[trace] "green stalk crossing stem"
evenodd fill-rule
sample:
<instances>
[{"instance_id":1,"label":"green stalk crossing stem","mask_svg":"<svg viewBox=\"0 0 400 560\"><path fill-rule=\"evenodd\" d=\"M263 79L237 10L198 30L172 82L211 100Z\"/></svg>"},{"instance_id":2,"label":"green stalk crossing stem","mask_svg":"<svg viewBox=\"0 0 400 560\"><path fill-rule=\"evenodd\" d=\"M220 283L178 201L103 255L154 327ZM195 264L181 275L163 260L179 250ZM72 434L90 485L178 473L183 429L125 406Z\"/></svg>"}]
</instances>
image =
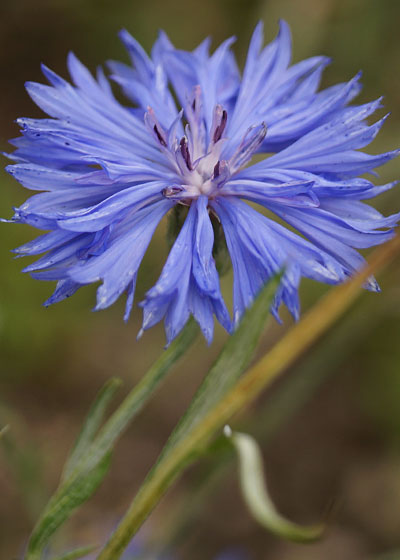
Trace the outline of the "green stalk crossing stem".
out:
<instances>
[{"instance_id":1,"label":"green stalk crossing stem","mask_svg":"<svg viewBox=\"0 0 400 560\"><path fill-rule=\"evenodd\" d=\"M100 553L97 560L118 560L132 538L171 484L217 431L235 414L247 406L281 374L333 324L355 300L366 280L393 260L400 253L400 238L396 237L390 242L376 251L372 257L369 265L350 281L332 290L298 323L254 366L242 377L231 391L209 412L201 423L195 426L191 432L177 444L172 453L159 463L151 473L133 501L125 516L105 547Z\"/></svg>"}]
</instances>

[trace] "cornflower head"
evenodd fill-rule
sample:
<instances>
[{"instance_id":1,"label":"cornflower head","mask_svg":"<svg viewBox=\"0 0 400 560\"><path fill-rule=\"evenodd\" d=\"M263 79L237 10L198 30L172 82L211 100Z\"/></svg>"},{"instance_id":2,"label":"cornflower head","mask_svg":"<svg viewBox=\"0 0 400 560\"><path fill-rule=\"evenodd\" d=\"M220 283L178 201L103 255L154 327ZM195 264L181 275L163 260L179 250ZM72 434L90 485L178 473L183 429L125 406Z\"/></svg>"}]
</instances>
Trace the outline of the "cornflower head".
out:
<instances>
[{"instance_id":1,"label":"cornflower head","mask_svg":"<svg viewBox=\"0 0 400 560\"><path fill-rule=\"evenodd\" d=\"M176 49L164 33L160 33L149 57L126 30L119 33L133 65L110 61L111 79L118 84L133 105L126 108L117 101L101 68L95 79L72 53L67 59L73 86L43 65L43 71L50 85L28 82L25 87L34 101L51 118L18 120L23 136L10 141L17 149L9 156L15 163L6 168L25 188L42 191L17 208L11 221L28 224L49 232L15 250L20 255L46 254L24 269L37 279L58 281L47 306L71 295L83 285L103 281L97 291L97 310L110 306L123 292L127 293L125 320L131 312L138 270L156 227L167 213L176 211L183 220L157 283L148 290L143 301L143 331L164 319L167 341L173 341L192 313L209 343L213 339L214 315L230 333L264 284L281 269L285 270L270 311L277 317L282 302L297 320L299 313L298 287L302 276L330 284L341 283L363 265L364 260L357 250L380 244L391 237L400 214L385 217L363 201L391 188L394 183L376 187L369 179L359 177L398 155L396 151L371 156L358 150L373 141L385 118L369 126L365 119L381 106L381 99L361 105L349 105L360 90L359 75L347 82L319 91L320 77L330 59L318 55L290 66L291 40L288 24L281 22L278 37L264 48L262 26L258 24L252 36L244 69L240 74L228 39L210 55L208 39L191 52ZM222 297L215 259L215 232L222 228L233 269L233 320ZM379 290L373 277L366 287L371 291ZM253 163L254 154L265 156Z\"/></svg>"}]
</instances>

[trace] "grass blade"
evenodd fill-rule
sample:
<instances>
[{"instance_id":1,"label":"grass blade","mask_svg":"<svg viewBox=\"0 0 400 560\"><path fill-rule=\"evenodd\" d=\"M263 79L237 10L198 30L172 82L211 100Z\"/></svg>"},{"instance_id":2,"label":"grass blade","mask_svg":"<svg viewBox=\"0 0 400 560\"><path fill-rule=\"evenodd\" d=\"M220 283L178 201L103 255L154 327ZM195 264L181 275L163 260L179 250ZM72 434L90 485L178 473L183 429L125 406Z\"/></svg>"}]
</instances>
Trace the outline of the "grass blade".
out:
<instances>
[{"instance_id":1,"label":"grass blade","mask_svg":"<svg viewBox=\"0 0 400 560\"><path fill-rule=\"evenodd\" d=\"M117 382L113 381L105 386L94 403L64 471L65 475L54 495L50 500L38 521L30 537L25 560L39 560L45 547L54 533L73 513L79 506L89 499L101 483L109 468L111 453L116 442L133 419L148 401L165 377L170 368L182 355L194 341L198 333L198 326L191 320L182 333L161 356L127 396L122 403L96 435L98 429L103 418L106 406L117 388Z\"/></svg>"},{"instance_id":2,"label":"grass blade","mask_svg":"<svg viewBox=\"0 0 400 560\"><path fill-rule=\"evenodd\" d=\"M166 455L145 481L120 524L99 555L97 560L117 560L139 528L166 491L190 462L231 417L246 407L281 374L306 350L341 316L357 297L365 281L392 261L400 252L400 237L395 237L392 241L375 251L369 266L365 267L360 273L347 283L333 289L298 323L276 344L272 350L247 372L213 409L174 446L173 452Z\"/></svg>"},{"instance_id":3,"label":"grass blade","mask_svg":"<svg viewBox=\"0 0 400 560\"><path fill-rule=\"evenodd\" d=\"M254 304L245 314L236 331L227 341L220 354L199 388L188 408L167 442L164 448L159 460L169 453L176 443L181 440L228 391L235 383L248 366L252 358L261 334L270 315L270 307L280 281L281 275L279 274L270 281L259 294Z\"/></svg>"},{"instance_id":4,"label":"grass blade","mask_svg":"<svg viewBox=\"0 0 400 560\"><path fill-rule=\"evenodd\" d=\"M104 386L99 393L90 409L80 433L78 436L73 448L63 470L62 480L66 479L87 450L92 442L104 419L105 413L109 404L122 383L121 379L111 378Z\"/></svg>"},{"instance_id":5,"label":"grass blade","mask_svg":"<svg viewBox=\"0 0 400 560\"><path fill-rule=\"evenodd\" d=\"M70 552L64 554L53 559L51 560L80 560L80 559L85 557L92 552L97 548L97 545L93 545L91 546L83 547Z\"/></svg>"},{"instance_id":6,"label":"grass blade","mask_svg":"<svg viewBox=\"0 0 400 560\"><path fill-rule=\"evenodd\" d=\"M62 485L59 489L53 496L47 506L44 514L41 518L39 523L31 536L26 557L27 560L35 560L40 557L44 548L56 530L71 516L72 512L89 499L97 489L106 475L109 469L111 461L111 453L108 453L96 467L89 472L80 475L75 478L72 484Z\"/></svg>"}]
</instances>

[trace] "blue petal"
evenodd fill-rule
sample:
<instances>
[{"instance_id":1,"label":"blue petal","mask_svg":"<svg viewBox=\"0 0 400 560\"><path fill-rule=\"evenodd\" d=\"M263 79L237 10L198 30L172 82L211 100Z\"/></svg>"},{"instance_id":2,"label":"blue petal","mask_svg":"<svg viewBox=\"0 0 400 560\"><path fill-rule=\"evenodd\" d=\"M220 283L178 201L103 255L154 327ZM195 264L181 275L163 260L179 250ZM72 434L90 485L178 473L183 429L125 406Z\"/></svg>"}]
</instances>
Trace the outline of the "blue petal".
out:
<instances>
[{"instance_id":1,"label":"blue petal","mask_svg":"<svg viewBox=\"0 0 400 560\"><path fill-rule=\"evenodd\" d=\"M162 123L168 127L177 114L177 110L171 94L169 90L166 72L159 58L158 53L155 53L154 60L151 60L139 44L125 29L119 34L130 55L134 70L118 62L108 62L113 74L112 78L121 85L126 95L137 103L145 110L150 105L157 113Z\"/></svg>"},{"instance_id":2,"label":"blue petal","mask_svg":"<svg viewBox=\"0 0 400 560\"><path fill-rule=\"evenodd\" d=\"M204 115L209 131L211 127L213 111L216 104L222 104L228 111L233 110L233 105L239 86L239 74L236 62L230 50L234 37L226 41L209 57L208 48L199 48L191 53L176 49L169 43L164 52L160 54L160 58L182 106L186 106L186 101L195 86L200 86L204 107ZM204 43L204 47L208 47L208 43Z\"/></svg>"},{"instance_id":3,"label":"blue petal","mask_svg":"<svg viewBox=\"0 0 400 560\"><path fill-rule=\"evenodd\" d=\"M278 297L285 302L294 316L298 317L298 303L295 294L299 280L298 271L304 276L333 284L343 281L346 277L346 272L337 260L275 222L265 217L240 200L234 199L225 199L221 197L212 204L221 220L232 262L234 274L234 318L236 325L246 308L250 306L260 289L271 277L284 268L288 267ZM247 226L251 223L252 227Z\"/></svg>"},{"instance_id":4,"label":"blue petal","mask_svg":"<svg viewBox=\"0 0 400 560\"><path fill-rule=\"evenodd\" d=\"M328 179L324 176L296 169L276 168L269 168L268 164L265 160L257 164L251 166L238 173L233 183L243 181L244 186L248 180L270 184L278 187L288 184L313 183L313 191L319 200L323 197L338 197L339 200L346 199L367 199L372 198L392 188L398 183L395 182L380 186L376 186L370 181L364 178L338 179ZM227 191L230 187L231 181L227 185Z\"/></svg>"},{"instance_id":5,"label":"blue petal","mask_svg":"<svg viewBox=\"0 0 400 560\"><path fill-rule=\"evenodd\" d=\"M80 284L86 284L102 280L103 284L98 289L96 310L105 308L112 304L123 292L128 287L132 291L134 287L138 270L148 245L159 222L172 205L170 201L163 200L138 212L134 218L114 229L108 242L106 250L101 254L90 258L70 268L68 275L74 281Z\"/></svg>"},{"instance_id":6,"label":"blue petal","mask_svg":"<svg viewBox=\"0 0 400 560\"><path fill-rule=\"evenodd\" d=\"M59 302L69 297L75 293L81 286L80 284L76 283L69 279L58 280L57 286L55 291L52 295L44 304L46 307Z\"/></svg>"},{"instance_id":7,"label":"blue petal","mask_svg":"<svg viewBox=\"0 0 400 560\"><path fill-rule=\"evenodd\" d=\"M61 230L55 230L40 236L31 241L20 246L13 251L21 256L26 255L36 255L42 253L60 246L76 237L76 232L68 232Z\"/></svg>"},{"instance_id":8,"label":"blue petal","mask_svg":"<svg viewBox=\"0 0 400 560\"><path fill-rule=\"evenodd\" d=\"M220 292L219 280L212 254L214 238L212 226L207 212L207 198L203 196L191 205L184 224L172 248L160 277L155 286L148 291L145 300L140 304L143 308L143 323L142 330L146 330L158 322L165 316L165 327L168 344L174 339L183 327L192 313L199 324L207 341L211 342L214 328L213 313L225 328L230 332L231 324L228 312Z\"/></svg>"},{"instance_id":9,"label":"blue petal","mask_svg":"<svg viewBox=\"0 0 400 560\"><path fill-rule=\"evenodd\" d=\"M286 22L281 21L280 26L279 33L276 39L262 51L261 50L263 40L262 23L258 24L254 32L250 44L242 81L239 90L236 106L231 121L229 130L233 129L237 135L239 133L242 135L249 126L256 124L254 121L254 115L251 114L261 98L265 97L274 86L278 76L280 81L282 75L286 70L291 58L291 43L290 30ZM248 122L250 117L253 122Z\"/></svg>"},{"instance_id":10,"label":"blue petal","mask_svg":"<svg viewBox=\"0 0 400 560\"><path fill-rule=\"evenodd\" d=\"M82 176L82 173L55 169L31 163L23 163L19 164L6 166L6 171L18 180L25 188L33 190L50 190L68 189L76 186L76 180Z\"/></svg>"},{"instance_id":11,"label":"blue petal","mask_svg":"<svg viewBox=\"0 0 400 560\"><path fill-rule=\"evenodd\" d=\"M273 204L268 204L271 210L319 246L318 236L320 232L329 237L330 242L328 246L323 246L324 249L330 251L338 241L355 248L368 248L379 244L389 240L393 235L393 230L381 231L374 228L382 227L391 227L399 220L399 215L391 216L388 219L363 221L349 220L321 208L306 208L306 209L290 207L280 208Z\"/></svg>"},{"instance_id":12,"label":"blue petal","mask_svg":"<svg viewBox=\"0 0 400 560\"><path fill-rule=\"evenodd\" d=\"M102 281L97 293L97 309L109 306L126 290L125 321L132 309L138 269L157 224L176 201L166 197L169 190L190 205L187 217L158 280L143 302L143 330L164 318L168 343L178 334L192 313L209 343L213 337L214 315L230 333L232 324L220 290L219 279L212 254L214 238L209 210L220 216L234 269L234 319L235 325L266 281L280 270L285 270L271 310L279 321L279 306L284 303L297 320L300 310L298 288L302 276L331 284L343 281L365 264L357 250L390 240L400 212L386 217L363 202L393 187L396 183L377 186L361 176L398 155L399 150L371 156L360 151L374 139L386 118L369 125L366 119L381 107L381 99L353 107L350 103L361 89L359 74L349 81L318 91L322 74L330 59L317 56L290 66L291 42L289 26L282 21L277 38L264 48L261 23L255 28L241 80L231 46L234 38L226 40L211 55L209 38L191 52L177 50L165 34L161 32L149 56L125 30L119 34L129 53L132 66L111 61L112 78L135 105L126 108L115 99L110 83L100 68L95 78L72 52L67 58L72 85L45 66L41 67L50 85L27 82L28 93L50 118L18 120L22 135L10 141L16 151L5 155L15 162L6 169L28 189L42 191L17 208L11 221L29 224L49 232L15 250L18 256L46 254L24 269L38 279L59 281L48 304L65 299L84 284ZM268 218L242 201L260 204L297 230L298 234ZM245 167L256 152L275 154L251 166ZM373 277L365 284L370 291L379 289ZM210 187L211 196L199 195Z\"/></svg>"},{"instance_id":13,"label":"blue petal","mask_svg":"<svg viewBox=\"0 0 400 560\"><path fill-rule=\"evenodd\" d=\"M213 308L218 320L224 327L229 332L231 325L230 317L220 291L219 279L214 260L212 256L214 241L214 235L212 226L207 209L208 200L205 196L201 196L196 203L197 219L196 229L194 237L193 264L192 272L197 286L203 296L210 298ZM193 313L201 326L202 323L194 311ZM212 333L208 340L211 341Z\"/></svg>"},{"instance_id":14,"label":"blue petal","mask_svg":"<svg viewBox=\"0 0 400 560\"><path fill-rule=\"evenodd\" d=\"M49 216L54 216L57 220L59 226L63 229L71 231L96 231L101 229L130 212L136 211L148 204L156 201L162 199L161 191L165 187L165 183L154 182L141 185L136 185L127 188L105 199L93 206L70 212L64 212L58 209L53 213L49 212Z\"/></svg>"},{"instance_id":15,"label":"blue petal","mask_svg":"<svg viewBox=\"0 0 400 560\"><path fill-rule=\"evenodd\" d=\"M24 268L22 272L30 272L54 267L61 264L65 265L67 263L75 264L76 257L80 250L86 247L91 241L92 235L83 235L75 236L75 239L70 239L60 246L51 250L45 255L33 263Z\"/></svg>"},{"instance_id":16,"label":"blue petal","mask_svg":"<svg viewBox=\"0 0 400 560\"><path fill-rule=\"evenodd\" d=\"M154 70L153 63L139 43L135 40L129 32L124 29L120 31L119 36L129 53L133 64L138 74L143 81L151 82Z\"/></svg>"},{"instance_id":17,"label":"blue petal","mask_svg":"<svg viewBox=\"0 0 400 560\"><path fill-rule=\"evenodd\" d=\"M225 195L232 195L247 199L256 202L267 205L269 201L284 205L295 206L319 206L319 201L314 193L312 188L314 184L312 180L306 181L296 181L285 183L276 184L254 180L242 179L235 179L227 182L220 191Z\"/></svg>"}]
</instances>

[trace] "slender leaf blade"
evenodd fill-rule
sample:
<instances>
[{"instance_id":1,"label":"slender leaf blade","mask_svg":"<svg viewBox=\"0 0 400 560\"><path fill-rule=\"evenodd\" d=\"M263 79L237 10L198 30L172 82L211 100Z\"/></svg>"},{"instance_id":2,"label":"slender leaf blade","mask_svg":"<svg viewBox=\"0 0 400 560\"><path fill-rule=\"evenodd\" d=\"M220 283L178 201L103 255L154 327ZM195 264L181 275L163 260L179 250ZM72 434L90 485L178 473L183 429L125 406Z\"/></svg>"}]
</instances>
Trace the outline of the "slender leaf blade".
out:
<instances>
[{"instance_id":1,"label":"slender leaf blade","mask_svg":"<svg viewBox=\"0 0 400 560\"><path fill-rule=\"evenodd\" d=\"M252 358L258 342L266 323L270 316L270 307L282 275L278 274L269 281L260 292L251 308L247 310L234 334L228 339L217 359L200 386L190 405L166 444L160 459L170 452L173 446L185 436L202 418L232 387L248 366Z\"/></svg>"},{"instance_id":2,"label":"slender leaf blade","mask_svg":"<svg viewBox=\"0 0 400 560\"><path fill-rule=\"evenodd\" d=\"M235 384L238 379L248 366L266 322L270 315L270 307L281 278L281 273L271 279L262 289L249 309L245 313L237 329L225 344L221 353L200 386L189 407L168 440L158 460L141 487L140 492L145 492L153 479L174 454L174 448L186 438L190 438L191 433L207 414L211 410L217 405ZM194 449L176 468L181 471L187 463L200 452L200 449ZM171 479L165 482L165 488L176 473L171 473Z\"/></svg>"},{"instance_id":3,"label":"slender leaf blade","mask_svg":"<svg viewBox=\"0 0 400 560\"><path fill-rule=\"evenodd\" d=\"M80 560L80 559L85 557L92 552L98 548L98 545L92 545L90 546L82 547L73 551L71 551L60 556L58 556L51 560Z\"/></svg>"},{"instance_id":4,"label":"slender leaf blade","mask_svg":"<svg viewBox=\"0 0 400 560\"><path fill-rule=\"evenodd\" d=\"M28 546L26 560L39 560L41 553L54 533L73 513L80 506L93 494L102 481L108 470L112 450L116 442L133 419L144 406L164 379L170 368L196 339L199 330L194 321L190 321L182 333L157 360L146 374L127 396L119 407L95 436L95 434L101 422L107 405L117 387L115 383L106 386L100 393L91 409L80 435L69 459L65 477L46 507L32 532Z\"/></svg>"},{"instance_id":5,"label":"slender leaf blade","mask_svg":"<svg viewBox=\"0 0 400 560\"><path fill-rule=\"evenodd\" d=\"M26 560L35 560L40 557L40 553L51 537L60 526L71 516L72 512L89 499L97 489L108 472L111 462L111 452L109 452L97 466L92 471L83 474L73 479L72 483L62 485L49 502L30 538L27 551Z\"/></svg>"},{"instance_id":6,"label":"slender leaf blade","mask_svg":"<svg viewBox=\"0 0 400 560\"><path fill-rule=\"evenodd\" d=\"M366 280L393 261L400 252L400 237L396 237L375 252L369 264L351 280L329 292L301 321L291 328L285 336L239 380L227 394L174 446L173 452L168 454L155 466L135 497L122 520L97 558L101 560L117 560L157 503L191 460L232 416L245 408L264 390L274 381L338 319L356 299Z\"/></svg>"},{"instance_id":7,"label":"slender leaf blade","mask_svg":"<svg viewBox=\"0 0 400 560\"><path fill-rule=\"evenodd\" d=\"M106 383L100 391L91 407L65 465L61 480L65 480L73 470L76 465L90 446L103 421L108 406L115 394L122 384L121 380L117 378L113 378L106 382Z\"/></svg>"},{"instance_id":8,"label":"slender leaf blade","mask_svg":"<svg viewBox=\"0 0 400 560\"><path fill-rule=\"evenodd\" d=\"M182 332L162 354L139 382L128 395L120 406L111 417L100 431L88 454L88 468L92 468L111 448L135 416L139 413L163 380L171 367L181 358L196 339L199 332L199 328L196 322L192 318L186 325Z\"/></svg>"}]
</instances>

